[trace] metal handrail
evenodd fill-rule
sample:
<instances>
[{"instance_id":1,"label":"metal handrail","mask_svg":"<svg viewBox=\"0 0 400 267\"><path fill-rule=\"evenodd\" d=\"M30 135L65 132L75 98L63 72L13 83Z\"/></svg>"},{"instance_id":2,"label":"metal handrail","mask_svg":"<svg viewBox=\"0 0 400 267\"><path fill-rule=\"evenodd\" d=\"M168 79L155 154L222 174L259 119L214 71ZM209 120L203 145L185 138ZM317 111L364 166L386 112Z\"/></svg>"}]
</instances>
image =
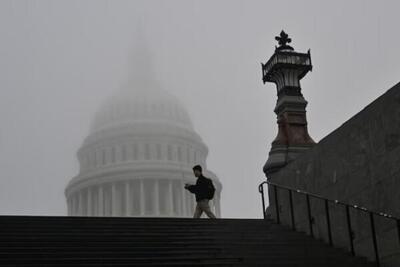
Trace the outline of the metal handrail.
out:
<instances>
[{"instance_id":1,"label":"metal handrail","mask_svg":"<svg viewBox=\"0 0 400 267\"><path fill-rule=\"evenodd\" d=\"M273 188L274 193L276 220L279 225L280 224L279 203L277 191L281 189L287 190L289 194L289 200L292 228L296 231L294 214L293 193L301 194L306 196L307 212L310 236L313 236L313 229L312 225L314 222L311 215L310 198L316 198L324 201L325 207L325 213L329 244L333 246L329 207L329 203L333 203L337 205L341 205L345 207L346 213L346 217L349 239L350 251L353 256L355 255L354 245L353 241L354 237L351 224L350 208L359 211L369 214L369 216L371 227L371 231L376 263L378 267L380 266L378 247L376 233L374 218L374 215L390 219L396 221L398 236L400 243L400 219L387 213L372 211L367 209L367 208L356 205L347 204L338 200L329 199L322 196L286 186L281 185L268 181L263 181L258 188L262 198L263 216L266 220L266 213L264 191L264 185L267 184Z\"/></svg>"}]
</instances>

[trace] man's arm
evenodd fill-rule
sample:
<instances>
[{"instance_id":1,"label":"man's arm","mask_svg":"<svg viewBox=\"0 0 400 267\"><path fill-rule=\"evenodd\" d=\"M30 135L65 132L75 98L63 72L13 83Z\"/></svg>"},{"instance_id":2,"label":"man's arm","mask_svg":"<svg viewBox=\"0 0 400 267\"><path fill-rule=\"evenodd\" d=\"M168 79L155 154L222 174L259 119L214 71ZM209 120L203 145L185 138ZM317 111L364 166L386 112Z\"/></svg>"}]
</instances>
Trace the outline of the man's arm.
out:
<instances>
[{"instance_id":1,"label":"man's arm","mask_svg":"<svg viewBox=\"0 0 400 267\"><path fill-rule=\"evenodd\" d=\"M195 185L185 184L185 189L186 189L192 193L195 193L197 189L197 186Z\"/></svg>"}]
</instances>

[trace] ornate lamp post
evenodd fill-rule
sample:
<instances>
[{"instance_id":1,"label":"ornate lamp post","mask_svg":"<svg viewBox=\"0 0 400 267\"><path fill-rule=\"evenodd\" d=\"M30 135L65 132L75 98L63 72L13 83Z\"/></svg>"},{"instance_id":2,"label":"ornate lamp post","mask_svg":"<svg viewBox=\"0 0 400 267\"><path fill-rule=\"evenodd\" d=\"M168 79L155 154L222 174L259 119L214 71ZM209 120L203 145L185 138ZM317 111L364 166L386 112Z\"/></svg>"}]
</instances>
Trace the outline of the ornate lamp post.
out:
<instances>
[{"instance_id":1,"label":"ornate lamp post","mask_svg":"<svg viewBox=\"0 0 400 267\"><path fill-rule=\"evenodd\" d=\"M272 144L268 159L263 169L266 176L277 171L305 150L313 146L315 143L309 135L307 128L306 110L307 102L304 98L301 92L300 81L312 68L310 50L306 53L301 53L294 51L293 47L288 45L292 41L285 32L281 31L280 36L275 37L279 44L274 53L266 63L262 65L263 83L271 82L276 84L278 99L274 111L277 115L278 134Z\"/></svg>"}]
</instances>

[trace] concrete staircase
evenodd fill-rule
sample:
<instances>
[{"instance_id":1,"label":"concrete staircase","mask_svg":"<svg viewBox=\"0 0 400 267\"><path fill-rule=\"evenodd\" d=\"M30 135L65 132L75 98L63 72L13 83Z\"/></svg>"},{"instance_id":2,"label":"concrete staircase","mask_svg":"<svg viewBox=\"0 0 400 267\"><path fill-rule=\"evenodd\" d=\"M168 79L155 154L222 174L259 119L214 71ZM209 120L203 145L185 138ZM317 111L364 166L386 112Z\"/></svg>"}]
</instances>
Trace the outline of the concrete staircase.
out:
<instances>
[{"instance_id":1,"label":"concrete staircase","mask_svg":"<svg viewBox=\"0 0 400 267\"><path fill-rule=\"evenodd\" d=\"M347 267L376 266L360 258L351 257L347 252L333 248L308 236L267 220L249 219L219 219L215 220L201 219L153 218L60 217L11 216L0 216L0 266L75 266L174 266L237 266L298 267L327 267L334 266Z\"/></svg>"}]
</instances>

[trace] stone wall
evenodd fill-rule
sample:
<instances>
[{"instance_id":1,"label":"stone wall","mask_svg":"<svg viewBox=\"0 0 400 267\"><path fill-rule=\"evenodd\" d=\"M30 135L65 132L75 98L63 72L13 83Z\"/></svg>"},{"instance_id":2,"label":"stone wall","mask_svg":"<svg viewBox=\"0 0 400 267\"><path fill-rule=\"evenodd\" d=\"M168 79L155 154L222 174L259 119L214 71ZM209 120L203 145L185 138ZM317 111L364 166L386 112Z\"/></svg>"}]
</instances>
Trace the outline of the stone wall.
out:
<instances>
[{"instance_id":1,"label":"stone wall","mask_svg":"<svg viewBox=\"0 0 400 267\"><path fill-rule=\"evenodd\" d=\"M374 211L387 213L400 218L400 82L360 112L322 140L313 148L301 155L282 169L269 177L271 182L296 188L332 199L355 205L362 206ZM379 253L383 266L400 266L400 247L396 221L376 216L374 217L377 230ZM368 214L350 210L352 228L354 233L354 244L356 254L366 256L372 260L374 258L370 219ZM329 204L334 246L349 249L349 242L345 209L341 205ZM317 199L311 199L311 211L313 219L313 230L316 237L324 240L328 240L324 202ZM309 226L304 195L293 194L296 228L302 231L309 232ZM281 218L285 224L290 224L291 220L288 202L289 196L287 191L279 190L278 195ZM275 217L274 196L270 189L270 200L269 215Z\"/></svg>"}]
</instances>

